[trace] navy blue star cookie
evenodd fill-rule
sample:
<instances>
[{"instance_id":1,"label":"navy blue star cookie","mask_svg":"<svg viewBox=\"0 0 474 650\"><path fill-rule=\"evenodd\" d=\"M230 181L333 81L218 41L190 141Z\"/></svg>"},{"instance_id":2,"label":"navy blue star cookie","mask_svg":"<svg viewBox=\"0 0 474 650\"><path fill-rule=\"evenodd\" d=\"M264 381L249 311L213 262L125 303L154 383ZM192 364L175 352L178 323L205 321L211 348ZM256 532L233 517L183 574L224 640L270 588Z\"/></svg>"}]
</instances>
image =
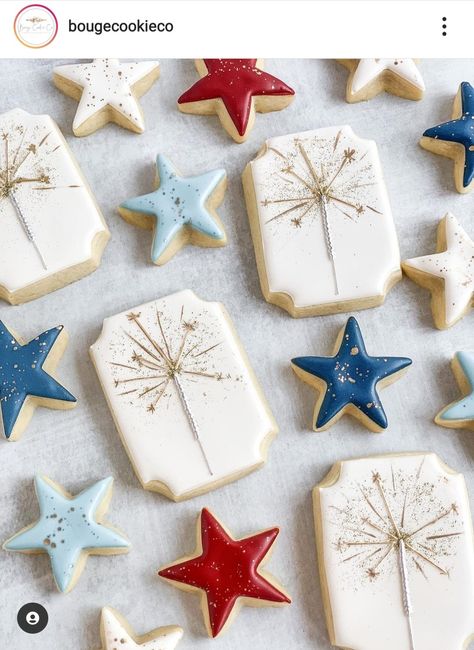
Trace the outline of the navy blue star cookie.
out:
<instances>
[{"instance_id":1,"label":"navy blue star cookie","mask_svg":"<svg viewBox=\"0 0 474 650\"><path fill-rule=\"evenodd\" d=\"M392 382L412 363L411 359L403 357L374 357L368 355L358 323L354 317L350 317L336 340L335 353L333 357L320 357L310 356L293 358L291 362L294 372L305 382L312 386L320 393L314 409L313 430L320 431L328 429L346 412L354 416L365 426L372 431L379 432L387 428L388 421L376 389Z\"/></svg>"},{"instance_id":2,"label":"navy blue star cookie","mask_svg":"<svg viewBox=\"0 0 474 650\"><path fill-rule=\"evenodd\" d=\"M419 143L422 147L436 154L442 155L454 160L454 178L457 191L461 193L466 193L472 191L474 184L474 88L467 82L462 82L455 98L451 120L428 129L424 133Z\"/></svg>"},{"instance_id":3,"label":"navy blue star cookie","mask_svg":"<svg viewBox=\"0 0 474 650\"><path fill-rule=\"evenodd\" d=\"M0 405L3 434L8 441L17 440L25 429L37 406L59 409L73 408L76 404L77 399L55 379L53 374L67 344L67 334L62 325L42 333L26 344L0 321Z\"/></svg>"}]
</instances>

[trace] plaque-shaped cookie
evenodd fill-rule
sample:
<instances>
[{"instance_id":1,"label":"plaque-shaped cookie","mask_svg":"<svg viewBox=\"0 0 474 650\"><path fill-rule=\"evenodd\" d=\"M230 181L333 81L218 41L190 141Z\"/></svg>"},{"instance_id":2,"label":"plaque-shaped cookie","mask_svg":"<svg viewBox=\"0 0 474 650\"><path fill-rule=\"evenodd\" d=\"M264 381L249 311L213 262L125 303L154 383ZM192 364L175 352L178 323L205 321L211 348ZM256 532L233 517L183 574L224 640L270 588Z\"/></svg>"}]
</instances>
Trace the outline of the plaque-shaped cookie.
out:
<instances>
[{"instance_id":1,"label":"plaque-shaped cookie","mask_svg":"<svg viewBox=\"0 0 474 650\"><path fill-rule=\"evenodd\" d=\"M466 647L474 632L474 563L472 522L464 477L449 468L432 452L380 456L339 462L313 491L319 567L330 642L340 648L359 650L460 650Z\"/></svg>"},{"instance_id":2,"label":"plaque-shaped cookie","mask_svg":"<svg viewBox=\"0 0 474 650\"><path fill-rule=\"evenodd\" d=\"M81 278L97 268L104 248L109 238L109 232L89 187L74 159L66 142L55 122L48 115L32 115L19 108L0 115L0 220L2 229L0 259L0 297L13 304L18 304L38 297Z\"/></svg>"},{"instance_id":3,"label":"plaque-shaped cookie","mask_svg":"<svg viewBox=\"0 0 474 650\"><path fill-rule=\"evenodd\" d=\"M268 446L277 428L226 311L220 303L201 301L192 291L186 290L126 311L105 320L100 337L91 348L91 355L107 400L123 442L143 488L159 492L177 501L202 493L247 474L263 464Z\"/></svg>"},{"instance_id":4,"label":"plaque-shaped cookie","mask_svg":"<svg viewBox=\"0 0 474 650\"><path fill-rule=\"evenodd\" d=\"M294 317L325 314L377 306L382 303L387 292L401 276L399 248L376 145L373 141L363 139L354 134L349 126L326 128L272 138L266 141L256 158L247 165L243 175L243 183L262 290L266 300L285 309Z\"/></svg>"}]
</instances>

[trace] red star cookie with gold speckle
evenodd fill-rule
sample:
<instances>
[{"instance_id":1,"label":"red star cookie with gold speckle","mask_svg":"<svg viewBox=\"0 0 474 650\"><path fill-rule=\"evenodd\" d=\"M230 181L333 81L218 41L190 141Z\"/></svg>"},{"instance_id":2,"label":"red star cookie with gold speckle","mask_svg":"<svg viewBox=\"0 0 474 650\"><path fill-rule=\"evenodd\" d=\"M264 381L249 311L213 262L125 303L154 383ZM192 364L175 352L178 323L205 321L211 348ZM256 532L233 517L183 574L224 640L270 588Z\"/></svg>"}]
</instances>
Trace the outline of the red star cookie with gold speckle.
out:
<instances>
[{"instance_id":1,"label":"red star cookie with gold speckle","mask_svg":"<svg viewBox=\"0 0 474 650\"><path fill-rule=\"evenodd\" d=\"M236 541L210 511L204 508L198 519L198 545L194 555L182 558L175 562L160 569L159 576L173 583L177 587L187 591L200 591L202 595L202 607L209 636L215 637L224 631L243 604L254 606L275 606L291 602L290 598L276 582L272 576L258 569L264 564L279 532L279 528L273 528Z\"/></svg>"},{"instance_id":2,"label":"red star cookie with gold speckle","mask_svg":"<svg viewBox=\"0 0 474 650\"><path fill-rule=\"evenodd\" d=\"M178 109L183 112L204 115L217 114L225 130L238 143L245 142L253 126L256 112L267 112L280 110L288 106L294 98L294 91L281 80L263 71L263 61L255 59L198 59L195 63L200 79L178 99Z\"/></svg>"}]
</instances>

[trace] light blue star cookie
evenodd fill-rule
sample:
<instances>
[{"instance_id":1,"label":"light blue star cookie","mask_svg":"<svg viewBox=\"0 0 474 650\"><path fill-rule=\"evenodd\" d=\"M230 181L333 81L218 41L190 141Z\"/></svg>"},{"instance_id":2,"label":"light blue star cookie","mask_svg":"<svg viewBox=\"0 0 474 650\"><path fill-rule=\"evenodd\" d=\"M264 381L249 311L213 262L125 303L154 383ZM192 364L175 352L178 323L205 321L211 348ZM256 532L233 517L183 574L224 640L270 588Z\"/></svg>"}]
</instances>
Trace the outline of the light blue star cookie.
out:
<instances>
[{"instance_id":1,"label":"light blue star cookie","mask_svg":"<svg viewBox=\"0 0 474 650\"><path fill-rule=\"evenodd\" d=\"M222 202L226 186L226 171L221 169L208 172L198 176L188 177L180 176L174 166L163 155L158 155L156 161L158 186L156 190L148 194L127 200L119 206L118 211L123 218L132 224L153 230L151 257L154 264L161 265L169 261L182 246L188 243L201 246L214 247L224 246L227 240L222 224L214 209Z\"/></svg>"},{"instance_id":2,"label":"light blue star cookie","mask_svg":"<svg viewBox=\"0 0 474 650\"><path fill-rule=\"evenodd\" d=\"M449 428L461 428L474 429L474 353L466 352L457 352L452 361L452 368L457 382L464 396L462 399L453 402L439 412L435 418L435 422L440 425Z\"/></svg>"},{"instance_id":3,"label":"light blue star cookie","mask_svg":"<svg viewBox=\"0 0 474 650\"><path fill-rule=\"evenodd\" d=\"M109 477L92 485L74 497L63 490L61 486L44 476L36 476L35 487L40 509L40 517L38 521L19 532L4 544L4 550L17 551L27 553L47 553L50 557L53 575L59 590L66 593L73 588L85 566L87 556L91 554L108 555L128 552L131 543L118 531L102 522L110 500L114 478Z\"/></svg>"}]
</instances>

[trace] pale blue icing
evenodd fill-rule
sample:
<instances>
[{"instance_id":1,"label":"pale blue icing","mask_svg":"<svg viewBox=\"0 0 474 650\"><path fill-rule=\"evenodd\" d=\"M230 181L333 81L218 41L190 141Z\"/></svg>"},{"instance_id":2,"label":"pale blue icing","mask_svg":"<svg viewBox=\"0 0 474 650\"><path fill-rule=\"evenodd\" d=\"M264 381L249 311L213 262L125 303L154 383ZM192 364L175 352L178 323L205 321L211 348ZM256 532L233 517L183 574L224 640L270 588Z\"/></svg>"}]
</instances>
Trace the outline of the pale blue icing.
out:
<instances>
[{"instance_id":1,"label":"pale blue icing","mask_svg":"<svg viewBox=\"0 0 474 650\"><path fill-rule=\"evenodd\" d=\"M49 555L53 574L59 590L63 592L67 591L83 551L97 549L116 549L129 547L130 543L116 531L96 521L95 516L107 495L113 481L111 477L102 480L92 485L73 498L67 498L47 481L45 477L37 476L35 480L35 487L40 509L40 519L26 530L21 531L6 542L3 548L13 551L44 551Z\"/></svg>"},{"instance_id":2,"label":"pale blue icing","mask_svg":"<svg viewBox=\"0 0 474 650\"><path fill-rule=\"evenodd\" d=\"M151 193L127 200L120 207L132 211L146 214L156 219L151 255L152 261L156 262L182 228L188 226L213 239L220 240L224 239L225 235L205 206L206 202L216 187L225 177L225 169L214 170L198 176L188 177L180 177L173 165L163 155L158 155L156 161L160 184L159 188Z\"/></svg>"},{"instance_id":3,"label":"pale blue icing","mask_svg":"<svg viewBox=\"0 0 474 650\"><path fill-rule=\"evenodd\" d=\"M468 395L447 408L438 417L442 420L454 421L459 420L474 420L474 354L467 352L457 352L455 356L468 383L471 391Z\"/></svg>"}]
</instances>

